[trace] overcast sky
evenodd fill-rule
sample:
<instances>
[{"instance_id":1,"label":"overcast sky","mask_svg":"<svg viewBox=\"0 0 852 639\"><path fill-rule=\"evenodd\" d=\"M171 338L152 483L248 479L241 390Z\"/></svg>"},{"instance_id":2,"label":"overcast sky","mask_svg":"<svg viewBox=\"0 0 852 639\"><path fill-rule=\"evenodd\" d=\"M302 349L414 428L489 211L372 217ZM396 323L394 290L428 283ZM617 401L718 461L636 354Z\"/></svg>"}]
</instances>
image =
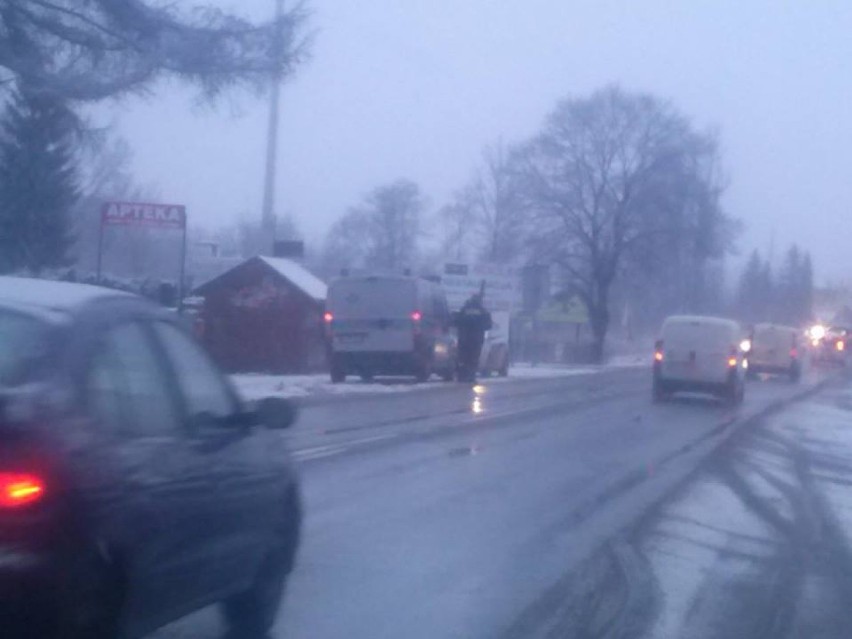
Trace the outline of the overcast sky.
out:
<instances>
[{"instance_id":1,"label":"overcast sky","mask_svg":"<svg viewBox=\"0 0 852 639\"><path fill-rule=\"evenodd\" d=\"M315 238L373 186L405 176L419 183L436 209L468 178L484 146L501 138L509 143L532 135L561 96L581 96L612 82L668 98L700 128L718 128L730 186L724 200L727 211L747 224L740 248L767 250L774 230L777 250L796 240L814 253L821 280L845 277L852 267L852 1L762 0L523 0L312 0L316 38L313 60L282 91L281 157L277 179L279 211L290 211L309 238ZM193 223L214 227L243 215L260 216L267 104L249 97L222 104L216 112L194 108L191 92L164 86L150 101L115 104L110 113L134 148L138 181L156 185L164 201L187 204ZM222 0L219 4L258 16L273 13L273 0Z\"/></svg>"}]
</instances>

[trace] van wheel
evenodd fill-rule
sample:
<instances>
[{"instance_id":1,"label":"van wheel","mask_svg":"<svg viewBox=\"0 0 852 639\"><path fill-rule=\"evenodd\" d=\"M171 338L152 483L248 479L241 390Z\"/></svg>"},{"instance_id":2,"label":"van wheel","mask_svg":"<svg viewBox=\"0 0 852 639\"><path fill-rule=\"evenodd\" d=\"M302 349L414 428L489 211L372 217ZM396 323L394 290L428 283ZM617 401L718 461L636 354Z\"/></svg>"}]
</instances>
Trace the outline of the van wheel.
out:
<instances>
[{"instance_id":1,"label":"van wheel","mask_svg":"<svg viewBox=\"0 0 852 639\"><path fill-rule=\"evenodd\" d=\"M507 377L508 375L509 362L508 361L508 355L504 360L501 367L498 371L498 375L501 377Z\"/></svg>"},{"instance_id":2,"label":"van wheel","mask_svg":"<svg viewBox=\"0 0 852 639\"><path fill-rule=\"evenodd\" d=\"M330 378L332 383L336 384L340 383L345 382L346 378L346 374L345 370L341 364L337 362L332 362L330 370Z\"/></svg>"},{"instance_id":3,"label":"van wheel","mask_svg":"<svg viewBox=\"0 0 852 639\"><path fill-rule=\"evenodd\" d=\"M724 397L727 403L731 405L738 405L743 403L745 393L744 384L736 383L731 384L725 393Z\"/></svg>"},{"instance_id":4,"label":"van wheel","mask_svg":"<svg viewBox=\"0 0 852 639\"><path fill-rule=\"evenodd\" d=\"M791 383L799 383L801 376L801 368L797 365L792 365L789 375Z\"/></svg>"}]
</instances>

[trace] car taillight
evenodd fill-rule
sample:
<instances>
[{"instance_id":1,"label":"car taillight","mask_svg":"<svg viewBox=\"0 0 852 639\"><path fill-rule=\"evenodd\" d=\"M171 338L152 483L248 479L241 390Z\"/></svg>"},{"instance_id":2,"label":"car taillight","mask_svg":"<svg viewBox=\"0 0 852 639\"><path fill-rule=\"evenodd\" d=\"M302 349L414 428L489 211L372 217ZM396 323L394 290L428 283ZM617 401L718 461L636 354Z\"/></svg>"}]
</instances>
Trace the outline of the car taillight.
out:
<instances>
[{"instance_id":1,"label":"car taillight","mask_svg":"<svg viewBox=\"0 0 852 639\"><path fill-rule=\"evenodd\" d=\"M0 508L16 508L34 503L42 499L45 493L45 486L43 480L35 475L22 473L0 473Z\"/></svg>"},{"instance_id":2,"label":"car taillight","mask_svg":"<svg viewBox=\"0 0 852 639\"><path fill-rule=\"evenodd\" d=\"M323 317L324 320L326 324L330 324L333 321L334 317L332 313L330 312L326 312Z\"/></svg>"},{"instance_id":3,"label":"car taillight","mask_svg":"<svg viewBox=\"0 0 852 639\"><path fill-rule=\"evenodd\" d=\"M415 311L411 313L411 317L412 321L416 322L420 322L422 319L422 315L420 311Z\"/></svg>"},{"instance_id":4,"label":"car taillight","mask_svg":"<svg viewBox=\"0 0 852 639\"><path fill-rule=\"evenodd\" d=\"M664 359L664 355L662 351L656 351L654 354L654 360L657 362L662 362Z\"/></svg>"},{"instance_id":5,"label":"car taillight","mask_svg":"<svg viewBox=\"0 0 852 639\"><path fill-rule=\"evenodd\" d=\"M836 343L836 350L839 351L844 351L845 349L845 342L839 339Z\"/></svg>"},{"instance_id":6,"label":"car taillight","mask_svg":"<svg viewBox=\"0 0 852 639\"><path fill-rule=\"evenodd\" d=\"M655 342L654 362L661 362L664 360L663 343L662 339Z\"/></svg>"},{"instance_id":7,"label":"car taillight","mask_svg":"<svg viewBox=\"0 0 852 639\"><path fill-rule=\"evenodd\" d=\"M790 351L790 357L795 359L796 358L798 357L798 352L796 348L794 346Z\"/></svg>"}]
</instances>

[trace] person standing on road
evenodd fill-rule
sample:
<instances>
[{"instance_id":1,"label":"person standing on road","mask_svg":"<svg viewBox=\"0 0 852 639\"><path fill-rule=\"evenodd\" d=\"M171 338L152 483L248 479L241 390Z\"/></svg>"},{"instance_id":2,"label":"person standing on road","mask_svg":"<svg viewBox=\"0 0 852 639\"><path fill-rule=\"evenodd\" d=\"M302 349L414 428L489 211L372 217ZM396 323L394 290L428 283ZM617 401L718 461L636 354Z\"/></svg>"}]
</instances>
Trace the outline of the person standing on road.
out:
<instances>
[{"instance_id":1,"label":"person standing on road","mask_svg":"<svg viewBox=\"0 0 852 639\"><path fill-rule=\"evenodd\" d=\"M484 341L485 332L492 328L492 321L491 314L484 308L482 294L475 294L468 299L457 314L455 320L458 333L458 377L460 382L474 382Z\"/></svg>"}]
</instances>

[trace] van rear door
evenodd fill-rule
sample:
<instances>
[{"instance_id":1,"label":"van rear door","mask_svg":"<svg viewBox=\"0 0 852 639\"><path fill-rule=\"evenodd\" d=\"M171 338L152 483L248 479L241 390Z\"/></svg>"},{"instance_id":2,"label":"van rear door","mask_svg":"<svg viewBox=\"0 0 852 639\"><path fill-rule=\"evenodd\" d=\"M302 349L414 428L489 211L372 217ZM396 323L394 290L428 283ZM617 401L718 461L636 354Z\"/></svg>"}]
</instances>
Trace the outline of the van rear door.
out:
<instances>
[{"instance_id":1,"label":"van rear door","mask_svg":"<svg viewBox=\"0 0 852 639\"><path fill-rule=\"evenodd\" d=\"M415 281L402 278L368 277L338 280L332 284L329 291L327 309L331 315L332 344L335 352L408 352L414 350L414 337L415 313L419 313Z\"/></svg>"},{"instance_id":2,"label":"van rear door","mask_svg":"<svg viewBox=\"0 0 852 639\"><path fill-rule=\"evenodd\" d=\"M667 379L673 379L712 383L723 383L727 380L729 372L728 362L734 337L732 330L729 326L716 322L704 322L697 318L667 323L663 328L662 336L665 354L662 370L663 376Z\"/></svg>"}]
</instances>

